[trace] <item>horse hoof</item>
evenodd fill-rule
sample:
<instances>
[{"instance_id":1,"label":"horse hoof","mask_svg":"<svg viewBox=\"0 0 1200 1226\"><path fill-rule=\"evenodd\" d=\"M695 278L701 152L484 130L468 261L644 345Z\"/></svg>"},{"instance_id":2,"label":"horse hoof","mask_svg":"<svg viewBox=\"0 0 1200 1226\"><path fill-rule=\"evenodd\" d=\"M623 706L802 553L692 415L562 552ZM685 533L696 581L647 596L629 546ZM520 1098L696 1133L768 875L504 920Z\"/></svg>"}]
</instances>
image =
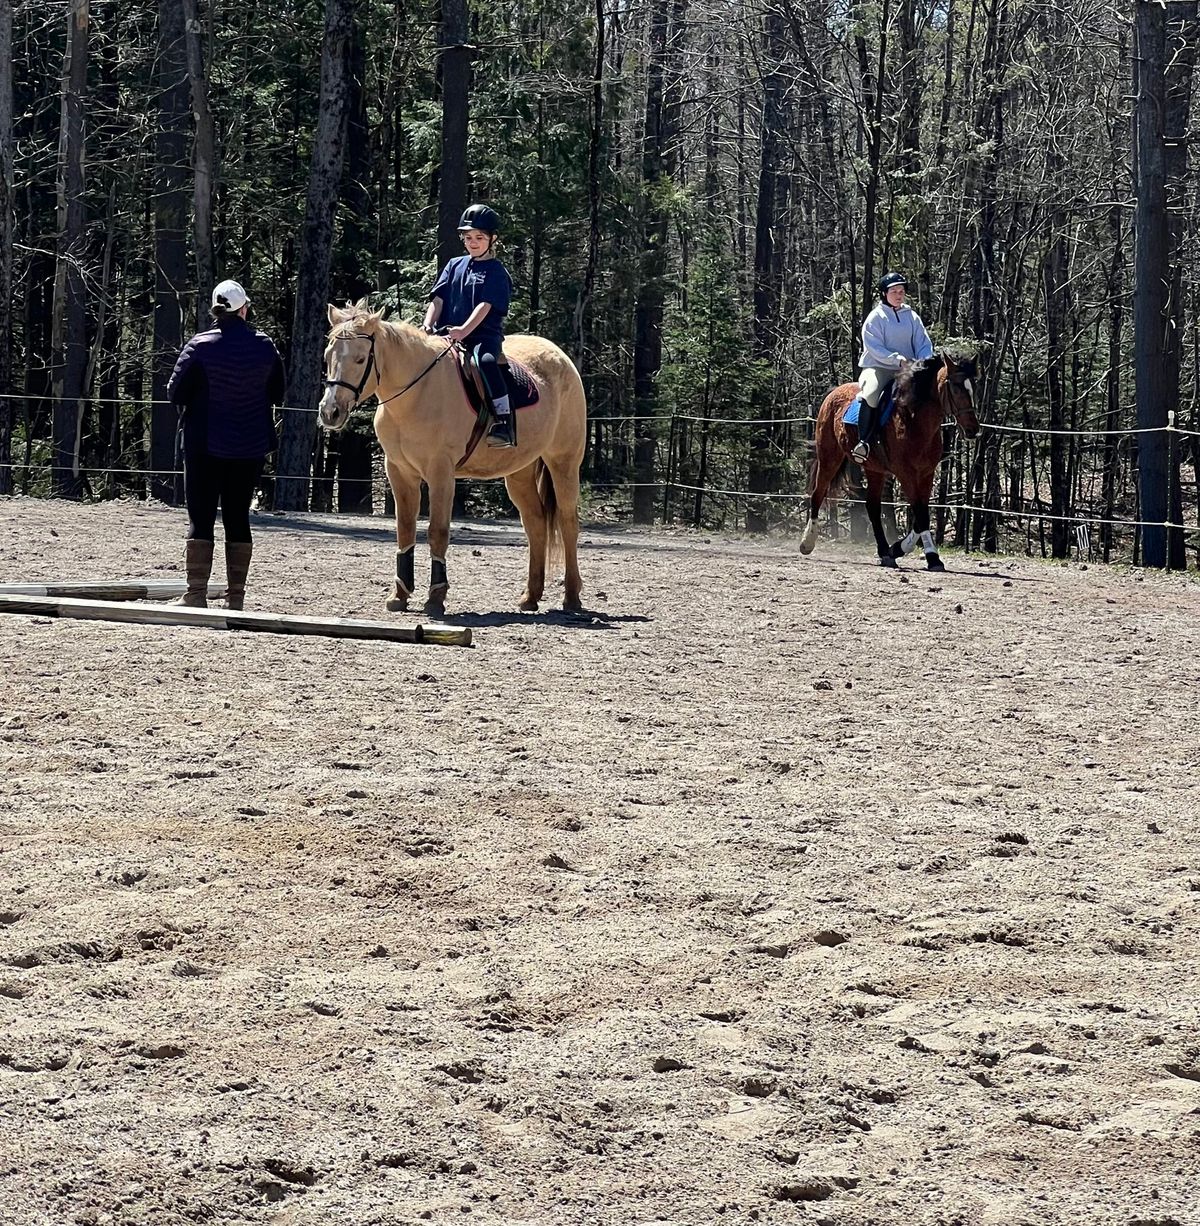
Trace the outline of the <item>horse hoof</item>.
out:
<instances>
[{"instance_id":1,"label":"horse hoof","mask_svg":"<svg viewBox=\"0 0 1200 1226\"><path fill-rule=\"evenodd\" d=\"M579 613L583 612L583 608L582 601L577 597L573 598L564 599L563 606L563 610L570 613Z\"/></svg>"},{"instance_id":2,"label":"horse hoof","mask_svg":"<svg viewBox=\"0 0 1200 1226\"><path fill-rule=\"evenodd\" d=\"M879 561L880 565L886 568L891 568L898 569L898 565L896 559L889 554L879 556Z\"/></svg>"},{"instance_id":3,"label":"horse hoof","mask_svg":"<svg viewBox=\"0 0 1200 1226\"><path fill-rule=\"evenodd\" d=\"M934 572L945 572L945 565L935 553L934 555L928 555L926 561L928 570Z\"/></svg>"},{"instance_id":4,"label":"horse hoof","mask_svg":"<svg viewBox=\"0 0 1200 1226\"><path fill-rule=\"evenodd\" d=\"M520 601L518 606L521 611L532 612L537 612L539 605L539 601L529 597L525 597Z\"/></svg>"},{"instance_id":5,"label":"horse hoof","mask_svg":"<svg viewBox=\"0 0 1200 1226\"><path fill-rule=\"evenodd\" d=\"M445 618L445 609L444 604L430 601L423 606L423 616L439 620Z\"/></svg>"},{"instance_id":6,"label":"horse hoof","mask_svg":"<svg viewBox=\"0 0 1200 1226\"><path fill-rule=\"evenodd\" d=\"M389 612L402 612L407 611L408 605L407 600L391 597L386 600L385 607Z\"/></svg>"}]
</instances>

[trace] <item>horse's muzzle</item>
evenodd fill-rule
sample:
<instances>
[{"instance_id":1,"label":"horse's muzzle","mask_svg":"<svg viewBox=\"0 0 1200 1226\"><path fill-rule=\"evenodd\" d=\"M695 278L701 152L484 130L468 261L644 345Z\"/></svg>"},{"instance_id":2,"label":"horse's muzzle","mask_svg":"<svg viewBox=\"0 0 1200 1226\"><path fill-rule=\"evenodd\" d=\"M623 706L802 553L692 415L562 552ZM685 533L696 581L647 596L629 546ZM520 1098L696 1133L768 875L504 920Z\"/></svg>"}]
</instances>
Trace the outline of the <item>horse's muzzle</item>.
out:
<instances>
[{"instance_id":1,"label":"horse's muzzle","mask_svg":"<svg viewBox=\"0 0 1200 1226\"><path fill-rule=\"evenodd\" d=\"M342 429L348 422L352 405L340 405L335 389L327 388L319 406L319 415L322 426L329 431L336 431Z\"/></svg>"}]
</instances>

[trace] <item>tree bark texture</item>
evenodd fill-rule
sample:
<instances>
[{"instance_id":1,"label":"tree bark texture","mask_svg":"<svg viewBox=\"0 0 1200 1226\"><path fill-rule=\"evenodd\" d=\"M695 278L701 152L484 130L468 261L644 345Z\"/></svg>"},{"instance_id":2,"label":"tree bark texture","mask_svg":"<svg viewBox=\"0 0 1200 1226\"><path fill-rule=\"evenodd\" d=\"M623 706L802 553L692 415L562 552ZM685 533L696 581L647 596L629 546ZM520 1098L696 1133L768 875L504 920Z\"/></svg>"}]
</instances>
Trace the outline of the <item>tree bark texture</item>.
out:
<instances>
[{"instance_id":1,"label":"tree bark texture","mask_svg":"<svg viewBox=\"0 0 1200 1226\"><path fill-rule=\"evenodd\" d=\"M14 417L13 400L12 334L15 321L13 307L13 250L15 235L14 165L12 148L13 112L12 0L0 0L0 496L9 494L13 491L12 438Z\"/></svg>"},{"instance_id":2,"label":"tree bark texture","mask_svg":"<svg viewBox=\"0 0 1200 1226\"><path fill-rule=\"evenodd\" d=\"M1166 21L1164 7L1153 0L1135 0L1135 186L1136 190L1134 319L1135 351L1135 390L1138 428L1147 431L1138 438L1138 462L1142 532L1142 561L1145 566L1162 568L1168 565L1168 441L1164 429L1178 396L1178 387L1169 386L1168 343L1170 270L1164 132L1166 105Z\"/></svg>"},{"instance_id":3,"label":"tree bark texture","mask_svg":"<svg viewBox=\"0 0 1200 1226\"><path fill-rule=\"evenodd\" d=\"M783 167L787 80L783 63L784 18L775 11L767 12L763 37L764 91L760 147L760 160L755 233L753 289L754 315L754 357L761 361L770 361L777 349L784 235L780 232L787 206L789 181ZM775 427L764 424L753 428L747 486L752 493L761 494L775 487L775 471L778 467L779 439ZM752 402L754 417L763 422L775 415L776 401L774 389L758 383ZM756 532L766 531L769 521L767 500L756 498L747 502L746 529Z\"/></svg>"},{"instance_id":4,"label":"tree bark texture","mask_svg":"<svg viewBox=\"0 0 1200 1226\"><path fill-rule=\"evenodd\" d=\"M442 98L441 161L438 192L438 257L440 266L462 253L462 244L457 232L457 226L466 203L468 174L467 161L471 49L468 43L469 32L467 0L441 0L441 47L440 70Z\"/></svg>"},{"instance_id":5,"label":"tree bark texture","mask_svg":"<svg viewBox=\"0 0 1200 1226\"><path fill-rule=\"evenodd\" d=\"M85 112L89 40L89 0L71 0L68 12L67 48L63 65L58 173L58 253L55 284L54 327L57 339L54 348L53 470L52 487L58 496L75 496L79 489L79 435L84 402L87 360L85 263L86 259L85 162Z\"/></svg>"},{"instance_id":6,"label":"tree bark texture","mask_svg":"<svg viewBox=\"0 0 1200 1226\"><path fill-rule=\"evenodd\" d=\"M350 98L349 56L355 0L327 0L325 31L322 50L319 111L313 145L292 336L287 401L277 467L276 507L287 510L302 510L308 507L310 478L317 424L315 409L322 380L321 362L327 326L327 310L336 207L339 196Z\"/></svg>"},{"instance_id":7,"label":"tree bark texture","mask_svg":"<svg viewBox=\"0 0 1200 1226\"><path fill-rule=\"evenodd\" d=\"M188 167L189 89L184 12L179 0L159 0L158 82L159 90L159 123L155 147L155 256L156 276L154 310L153 403L151 414L151 489L154 496L166 502L178 503L182 482L171 473L178 468L177 442L178 414L166 400L167 383L183 342L184 320L190 320L187 238L188 230Z\"/></svg>"},{"instance_id":8,"label":"tree bark texture","mask_svg":"<svg viewBox=\"0 0 1200 1226\"><path fill-rule=\"evenodd\" d=\"M219 170L213 117L208 98L204 28L198 13L197 0L182 0L185 23L185 34L189 87L194 127L192 154L193 196L193 236L196 272L195 283L196 295L195 326L197 331L206 326L209 318L212 291L217 281L213 226L214 193Z\"/></svg>"}]
</instances>

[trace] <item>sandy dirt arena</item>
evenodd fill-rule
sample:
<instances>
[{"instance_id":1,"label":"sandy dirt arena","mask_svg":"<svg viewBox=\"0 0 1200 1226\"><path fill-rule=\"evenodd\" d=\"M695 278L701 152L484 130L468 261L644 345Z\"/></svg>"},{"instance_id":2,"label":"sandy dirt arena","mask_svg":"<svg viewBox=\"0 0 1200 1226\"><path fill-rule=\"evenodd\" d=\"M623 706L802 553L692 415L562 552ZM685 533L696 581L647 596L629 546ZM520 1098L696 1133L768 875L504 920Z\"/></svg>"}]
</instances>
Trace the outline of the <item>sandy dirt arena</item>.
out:
<instances>
[{"instance_id":1,"label":"sandy dirt arena","mask_svg":"<svg viewBox=\"0 0 1200 1226\"><path fill-rule=\"evenodd\" d=\"M395 1226L411 1223L826 1223L830 1226L1185 1226L1200 1222L1200 586L1192 579L947 553L948 574L881 570L867 547L735 539L585 526L581 559L589 617L516 613L526 557L515 522L457 524L450 559L450 620L475 627L471 650L0 615L0 1221L6 1226L241 1224ZM0 581L179 577L184 515L161 506L0 500ZM259 516L247 609L421 620L382 610L394 549L386 519Z\"/></svg>"}]
</instances>

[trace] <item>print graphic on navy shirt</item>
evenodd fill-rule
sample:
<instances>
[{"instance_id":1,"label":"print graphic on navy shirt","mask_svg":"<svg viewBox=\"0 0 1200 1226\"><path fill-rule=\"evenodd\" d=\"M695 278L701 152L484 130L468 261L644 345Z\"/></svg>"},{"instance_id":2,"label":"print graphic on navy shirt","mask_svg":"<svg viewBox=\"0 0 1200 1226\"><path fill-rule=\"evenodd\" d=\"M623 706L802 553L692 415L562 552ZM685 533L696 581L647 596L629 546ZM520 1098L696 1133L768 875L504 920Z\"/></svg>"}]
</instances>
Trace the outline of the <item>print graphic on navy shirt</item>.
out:
<instances>
[{"instance_id":1,"label":"print graphic on navy shirt","mask_svg":"<svg viewBox=\"0 0 1200 1226\"><path fill-rule=\"evenodd\" d=\"M503 334L503 320L511 302L512 284L506 269L495 259L476 261L468 256L462 256L448 262L429 294L429 298L440 297L443 302L443 309L439 322L445 326L461 326L481 302L488 302L492 309L472 333L472 340L501 339Z\"/></svg>"}]
</instances>

